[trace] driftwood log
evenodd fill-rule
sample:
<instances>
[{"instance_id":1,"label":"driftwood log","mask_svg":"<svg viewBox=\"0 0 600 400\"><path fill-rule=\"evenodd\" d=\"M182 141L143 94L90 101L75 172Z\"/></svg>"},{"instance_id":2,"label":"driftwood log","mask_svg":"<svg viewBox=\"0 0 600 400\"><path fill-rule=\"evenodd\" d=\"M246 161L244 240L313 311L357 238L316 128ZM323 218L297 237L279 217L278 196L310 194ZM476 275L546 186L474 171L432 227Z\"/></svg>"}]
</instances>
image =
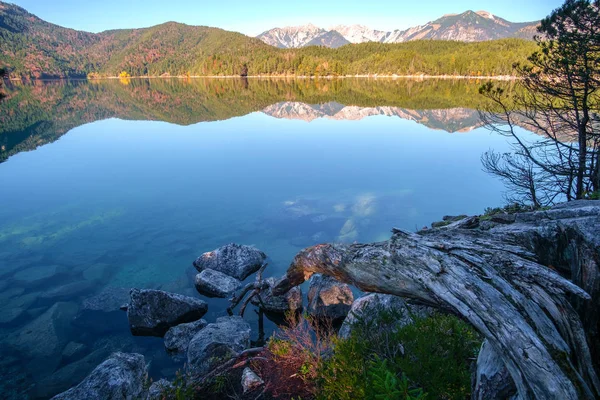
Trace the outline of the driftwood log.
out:
<instances>
[{"instance_id":1,"label":"driftwood log","mask_svg":"<svg viewBox=\"0 0 600 400\"><path fill-rule=\"evenodd\" d=\"M471 217L440 228L411 233L395 229L390 240L371 244L323 244L305 249L295 257L286 274L274 288L274 294L280 294L305 281L314 273L328 274L343 282L352 284L364 291L394 294L451 312L470 322L484 337L506 367L521 399L592 399L600 397L600 383L594 363L600 360L598 337L600 278L600 201L579 201L560 205L546 211L496 216L491 218Z\"/></svg>"}]
</instances>

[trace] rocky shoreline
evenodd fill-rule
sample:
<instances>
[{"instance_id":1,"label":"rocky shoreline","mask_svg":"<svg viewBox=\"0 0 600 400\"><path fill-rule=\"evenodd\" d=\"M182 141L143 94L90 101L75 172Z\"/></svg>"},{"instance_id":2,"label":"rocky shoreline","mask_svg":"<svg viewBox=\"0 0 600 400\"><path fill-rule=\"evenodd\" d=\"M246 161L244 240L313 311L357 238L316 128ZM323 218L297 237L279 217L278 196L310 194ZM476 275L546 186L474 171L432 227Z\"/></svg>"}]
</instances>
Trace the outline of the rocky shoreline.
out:
<instances>
[{"instance_id":1,"label":"rocky shoreline","mask_svg":"<svg viewBox=\"0 0 600 400\"><path fill-rule=\"evenodd\" d=\"M232 298L228 316L209 323L201 319L207 311L207 304L201 299L155 290L131 289L126 307L130 329L133 335L164 337L165 351L174 356L186 358L186 376L201 381L230 363L258 350L251 348L249 324L239 315L233 315L233 309L241 303L240 314L250 302L262 311L281 314L299 311L303 307L300 287L293 285L282 293L280 288L289 284L300 253L285 277L277 280L273 277L262 279L267 255L253 247L230 244L201 255L194 263L197 273L193 283L200 293ZM600 250L600 201L579 201L559 205L546 211L496 215L492 218L466 217L445 218L445 222L415 234L431 241L437 235L448 237L469 233L473 247L482 241L477 235L495 234L509 246L515 246L515 237L519 244L531 248L528 257L548 265L550 274L574 267L574 258L564 259L565 250L572 255L574 251L584 256L586 281L573 281L586 290L592 304L598 304L600 290L598 286ZM397 310L406 316L396 322L402 325L410 324L413 316L429 316L437 306L389 294L368 294L355 300L349 286L341 281L353 281L326 266L328 262L341 263L333 258L311 272L306 311L311 316L341 322L340 337L347 337L350 327L359 316L368 318L374 306ZM158 399L173 383L162 379L147 386L148 373L142 354L113 353L79 384L53 399ZM516 394L519 390L496 347L486 340L481 348L474 377L473 399L494 399ZM588 345L592 355L598 351L597 332L598 309L584 301L579 306L579 311L585 318ZM240 362L244 367L239 384L245 393L259 394L268 379ZM554 237L559 239L565 236L552 236L554 232L569 232L568 243L543 242ZM256 273L256 280L240 290L241 281ZM73 312L56 309L69 318ZM534 250L542 247L548 252L536 254ZM594 372L588 371L589 376L593 386ZM445 312L456 314L451 308L441 309ZM77 352L77 347L71 346L68 352ZM565 262L561 266L555 262L562 258ZM369 245L360 245L366 253Z\"/></svg>"}]
</instances>

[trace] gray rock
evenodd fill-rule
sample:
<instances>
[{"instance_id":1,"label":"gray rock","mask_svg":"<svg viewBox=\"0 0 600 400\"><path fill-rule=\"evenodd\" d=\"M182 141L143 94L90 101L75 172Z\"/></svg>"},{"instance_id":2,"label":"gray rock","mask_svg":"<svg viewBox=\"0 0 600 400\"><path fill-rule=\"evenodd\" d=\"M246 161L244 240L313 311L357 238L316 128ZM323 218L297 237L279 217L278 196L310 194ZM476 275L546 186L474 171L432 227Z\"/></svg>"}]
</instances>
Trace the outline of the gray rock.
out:
<instances>
[{"instance_id":1,"label":"gray rock","mask_svg":"<svg viewBox=\"0 0 600 400\"><path fill-rule=\"evenodd\" d=\"M424 317L430 315L434 312L431 308L423 306L410 304L400 297L387 294L368 294L354 301L351 308L338 333L341 338L349 338L352 326L358 321L371 322L380 312L385 311L390 312L397 317L393 327L399 327L407 325L413 322L413 316Z\"/></svg>"},{"instance_id":2,"label":"gray rock","mask_svg":"<svg viewBox=\"0 0 600 400\"><path fill-rule=\"evenodd\" d=\"M6 340L7 344L13 347L17 350L26 358L34 360L30 367L34 370L38 372L42 371L47 374L52 372L58 365L60 361L62 351L67 341L71 321L78 311L78 306L72 303L59 303L55 304L44 313L17 331L9 335Z\"/></svg>"},{"instance_id":3,"label":"gray rock","mask_svg":"<svg viewBox=\"0 0 600 400\"><path fill-rule=\"evenodd\" d=\"M177 354L185 353L187 350L190 342L195 335L201 330L206 327L208 323L203 319L189 323L180 324L169 329L164 336L164 345L168 353Z\"/></svg>"},{"instance_id":4,"label":"gray rock","mask_svg":"<svg viewBox=\"0 0 600 400\"><path fill-rule=\"evenodd\" d=\"M309 315L319 318L328 318L335 321L345 318L349 311L353 302L353 295L349 286L339 282L332 277L319 274L314 274L310 280L307 311Z\"/></svg>"},{"instance_id":5,"label":"gray rock","mask_svg":"<svg viewBox=\"0 0 600 400\"><path fill-rule=\"evenodd\" d=\"M29 293L16 297L10 298L10 300L4 301L0 304L0 324L6 324L10 323L14 321L21 316L24 312L28 310L31 305L38 299L40 293Z\"/></svg>"},{"instance_id":6,"label":"gray rock","mask_svg":"<svg viewBox=\"0 0 600 400\"><path fill-rule=\"evenodd\" d=\"M515 395L517 391L514 383L503 361L490 343L486 339L483 343L477 359L477 367L475 379L475 385L472 397L473 400L503 399L508 399Z\"/></svg>"},{"instance_id":7,"label":"gray rock","mask_svg":"<svg viewBox=\"0 0 600 400\"><path fill-rule=\"evenodd\" d=\"M144 398L146 394L144 387L147 377L146 365L143 356L139 354L115 353L97 367L78 385L65 392L53 397L53 400L78 400L82 399L91 400L131 400Z\"/></svg>"},{"instance_id":8,"label":"gray rock","mask_svg":"<svg viewBox=\"0 0 600 400\"><path fill-rule=\"evenodd\" d=\"M276 296L272 295L272 289L275 285L275 279L271 277L264 280L268 285L267 289L261 291L261 295L262 305L255 296L252 300L253 304L260 307L263 311L280 314L284 314L288 312L296 312L303 308L302 301L302 292L299 286L293 288L284 295Z\"/></svg>"},{"instance_id":9,"label":"gray rock","mask_svg":"<svg viewBox=\"0 0 600 400\"><path fill-rule=\"evenodd\" d=\"M250 346L250 325L240 317L234 316L232 317L222 317L217 319L216 323L209 324L194 336L190 342L188 347L187 360L187 367L189 372L195 376L203 374L233 357L240 352Z\"/></svg>"},{"instance_id":10,"label":"gray rock","mask_svg":"<svg viewBox=\"0 0 600 400\"><path fill-rule=\"evenodd\" d=\"M69 342L62 351L62 355L63 361L70 362L77 359L85 353L88 347L84 344L75 342Z\"/></svg>"},{"instance_id":11,"label":"gray rock","mask_svg":"<svg viewBox=\"0 0 600 400\"><path fill-rule=\"evenodd\" d=\"M165 379L160 379L160 380L152 383L148 391L148 396L147 394L146 400L163 400L164 396L164 392L173 388L173 384L169 381Z\"/></svg>"},{"instance_id":12,"label":"gray rock","mask_svg":"<svg viewBox=\"0 0 600 400\"><path fill-rule=\"evenodd\" d=\"M120 322L122 317L120 309L121 305L129 301L129 288L106 287L97 294L85 299L81 309L74 321L74 325L86 330L104 334L113 331L119 330L120 328L116 321Z\"/></svg>"},{"instance_id":13,"label":"gray rock","mask_svg":"<svg viewBox=\"0 0 600 400\"><path fill-rule=\"evenodd\" d=\"M129 301L131 289L119 287L106 287L97 294L85 299L82 306L82 310L89 311L111 312L119 310L121 306Z\"/></svg>"},{"instance_id":14,"label":"gray rock","mask_svg":"<svg viewBox=\"0 0 600 400\"><path fill-rule=\"evenodd\" d=\"M67 272L67 268L63 266L55 265L43 265L41 266L36 266L21 270L15 273L13 277L17 283L34 286L43 283L56 275Z\"/></svg>"},{"instance_id":15,"label":"gray rock","mask_svg":"<svg viewBox=\"0 0 600 400\"><path fill-rule=\"evenodd\" d=\"M218 271L207 268L195 276L195 286L199 293L210 296L224 298L229 297L241 286L241 282L237 279Z\"/></svg>"},{"instance_id":16,"label":"gray rock","mask_svg":"<svg viewBox=\"0 0 600 400\"><path fill-rule=\"evenodd\" d=\"M196 321L202 317L207 311L207 303L199 299L158 290L144 289L131 289L130 294L130 301L128 305L127 314L131 331L133 335L140 336L154 336L163 337L169 328L184 323Z\"/></svg>"},{"instance_id":17,"label":"gray rock","mask_svg":"<svg viewBox=\"0 0 600 400\"><path fill-rule=\"evenodd\" d=\"M264 384L264 381L253 371L248 367L243 370L241 382L244 393L251 391L259 387Z\"/></svg>"},{"instance_id":18,"label":"gray rock","mask_svg":"<svg viewBox=\"0 0 600 400\"><path fill-rule=\"evenodd\" d=\"M80 382L113 352L109 349L102 346L84 357L65 365L50 375L39 380L36 383L29 393L32 399L48 399L55 395L63 392Z\"/></svg>"},{"instance_id":19,"label":"gray rock","mask_svg":"<svg viewBox=\"0 0 600 400\"><path fill-rule=\"evenodd\" d=\"M250 246L234 244L232 243L203 254L194 261L193 265L200 272L208 268L221 272L242 281L251 274L259 270L267 257L262 251Z\"/></svg>"},{"instance_id":20,"label":"gray rock","mask_svg":"<svg viewBox=\"0 0 600 400\"><path fill-rule=\"evenodd\" d=\"M89 292L95 287L94 282L85 280L68 283L48 290L42 293L40 297L44 299L55 300L67 300L80 295L84 293Z\"/></svg>"}]
</instances>

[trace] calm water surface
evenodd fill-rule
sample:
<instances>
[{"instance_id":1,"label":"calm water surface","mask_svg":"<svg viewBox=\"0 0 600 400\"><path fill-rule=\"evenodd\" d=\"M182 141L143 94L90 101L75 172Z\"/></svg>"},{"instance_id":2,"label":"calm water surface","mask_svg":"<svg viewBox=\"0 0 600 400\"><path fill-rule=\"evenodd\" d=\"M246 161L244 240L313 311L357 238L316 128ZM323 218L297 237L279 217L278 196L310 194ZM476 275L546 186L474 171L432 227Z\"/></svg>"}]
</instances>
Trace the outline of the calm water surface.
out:
<instances>
[{"instance_id":1,"label":"calm water surface","mask_svg":"<svg viewBox=\"0 0 600 400\"><path fill-rule=\"evenodd\" d=\"M267 276L281 276L295 254L304 247L323 242L368 242L388 239L392 226L415 231L448 214L472 214L502 203L502 185L481 171L480 156L486 149L508 150L506 140L479 127L477 82L352 81L133 80L95 83L77 82L50 82L7 87L8 97L0 105L0 185L2 196L0 212L0 390L4 398L46 398L77 383L113 350L139 352L145 355L153 378L171 377L183 364L166 356L161 339L131 337L125 314L117 308L127 301L128 287L157 288L194 296L192 261L202 253L231 242L254 245L270 256ZM225 300L209 300L209 320L225 314ZM249 309L246 318L256 329L257 315Z\"/></svg>"}]
</instances>

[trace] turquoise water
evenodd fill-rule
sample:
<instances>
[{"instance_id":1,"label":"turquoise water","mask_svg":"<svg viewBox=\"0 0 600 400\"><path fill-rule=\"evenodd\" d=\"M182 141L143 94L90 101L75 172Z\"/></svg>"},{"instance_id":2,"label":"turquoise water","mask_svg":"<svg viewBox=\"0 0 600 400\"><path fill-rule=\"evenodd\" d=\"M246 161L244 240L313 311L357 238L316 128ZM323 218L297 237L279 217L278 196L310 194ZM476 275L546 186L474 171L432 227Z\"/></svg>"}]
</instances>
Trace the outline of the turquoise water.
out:
<instances>
[{"instance_id":1,"label":"turquoise water","mask_svg":"<svg viewBox=\"0 0 600 400\"><path fill-rule=\"evenodd\" d=\"M159 113L157 103L136 103L134 111L125 108L136 85L95 87L81 82L59 90L50 84L35 98L35 87L11 87L9 100L0 106L6 128L0 135L6 156L0 167L2 198L0 221L0 373L4 378L0 388L5 398L46 398L77 383L112 350L143 352L154 378L171 377L182 364L165 356L160 338L133 338L129 333L125 313L117 310L90 310L89 299L112 288L158 288L195 296L192 262L199 254L231 242L253 245L267 253L270 258L266 276L281 276L298 250L324 241L364 242L388 239L392 226L414 231L448 214L480 214L485 207L502 205L502 185L481 171L480 156L486 149L509 149L505 139L476 126L476 112L466 107L428 110L416 110L395 106L394 110L373 111L374 104L346 109L336 96L308 106L312 113L297 113L308 105L297 101L282 103L280 96L267 97L251 107L233 100L227 104L231 117L206 105L205 111L213 117L193 119L205 99L193 99L176 107L190 109L191 120L173 122L173 112ZM207 321L225 314L226 301L210 299ZM107 112L105 103L94 100L108 94L114 95L117 111ZM158 98L164 88L149 89L137 98ZM256 329L257 315L249 309L246 317ZM178 86L170 101L184 95L187 88ZM87 90L70 98L60 90ZM374 96L372 101L382 107L390 105ZM28 342L46 343L41 350Z\"/></svg>"}]
</instances>

